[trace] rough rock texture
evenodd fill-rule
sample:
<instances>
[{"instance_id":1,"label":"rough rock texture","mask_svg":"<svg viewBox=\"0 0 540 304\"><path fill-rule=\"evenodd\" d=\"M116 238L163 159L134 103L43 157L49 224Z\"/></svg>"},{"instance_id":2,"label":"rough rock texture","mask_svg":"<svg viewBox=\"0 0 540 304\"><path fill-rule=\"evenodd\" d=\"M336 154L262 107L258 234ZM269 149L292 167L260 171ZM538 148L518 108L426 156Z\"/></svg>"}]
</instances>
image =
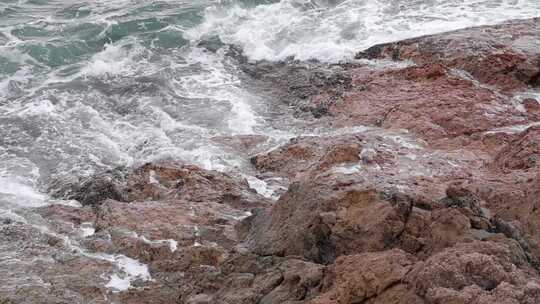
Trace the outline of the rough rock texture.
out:
<instances>
[{"instance_id":1,"label":"rough rock texture","mask_svg":"<svg viewBox=\"0 0 540 304\"><path fill-rule=\"evenodd\" d=\"M24 258L0 260L3 269L14 278L22 270L34 279L21 288L8 281L0 289L0 303L72 303L299 304L354 303L377 304L437 304L540 303L540 113L537 102L540 66L540 18L463 30L380 45L359 53L357 58L384 59L328 66L314 62L249 63L232 47L230 55L241 63L246 82L276 98L276 108L284 102L319 130L294 138L268 152L269 139L262 136L215 137L213 141L230 147L250 159L254 172L267 181L289 180L289 188L274 202L256 193L242 177L179 163L154 163L135 168L120 168L78 181L50 183L53 196L76 200L83 206L53 204L39 208L35 223L12 221L0 224L0 244L13 244L12 255ZM147 267L152 280L142 275L131 280L124 290L113 289L109 284L114 275L125 275L119 262L128 257ZM21 261L52 251L53 258L29 264Z\"/></svg>"},{"instance_id":2,"label":"rough rock texture","mask_svg":"<svg viewBox=\"0 0 540 304\"><path fill-rule=\"evenodd\" d=\"M537 207L540 187L538 165L538 117L535 100L521 98L522 91L535 92L539 70L539 19L532 19L495 26L469 29L378 46L358 54L358 58L408 60L414 64L359 64L347 66L351 83L336 102L328 104L320 123L336 127L364 126L347 132L321 136L298 137L283 146L252 158L252 164L265 173L290 178L293 183L272 209L259 212L247 220L251 227L245 242L252 252L265 256L296 256L328 266L319 296L305 301L312 303L538 303L539 237ZM307 99L314 104L327 93L315 92Z\"/></svg>"},{"instance_id":3,"label":"rough rock texture","mask_svg":"<svg viewBox=\"0 0 540 304\"><path fill-rule=\"evenodd\" d=\"M67 198L80 200L83 206L51 205L37 209L38 213L47 220L49 227L40 232L38 224L31 226L21 223L6 223L2 228L5 237L18 239L18 244L12 243L14 256L37 254L47 255L55 249L55 258L60 259L62 267L55 265L55 261L33 264L14 263L12 267L41 278L43 285L52 284L58 288L64 288L62 297L44 296L43 303L58 303L70 299L75 303L153 303L175 303L179 295L178 287L188 283L184 273L207 267L215 267L227 259L239 241L235 228L241 219L251 215L250 209L265 207L270 202L250 188L245 180L219 172L204 170L196 166L176 163L155 163L132 169L120 169L96 175L85 180L80 185L68 183L54 193L64 193ZM151 279L143 276L131 278L131 288L124 290L109 286L116 275L122 278L128 278L123 271L122 261L126 261L126 257L148 268ZM2 296L14 303L35 303L48 289L41 290L29 284L35 295L28 294L20 288L5 286ZM29 235L35 232L35 237L16 236L28 230ZM72 275L69 283L63 281Z\"/></svg>"},{"instance_id":4,"label":"rough rock texture","mask_svg":"<svg viewBox=\"0 0 540 304\"><path fill-rule=\"evenodd\" d=\"M521 170L534 169L540 167L540 126L531 127L523 131L497 154L494 160L494 165L505 171L512 170Z\"/></svg>"},{"instance_id":5,"label":"rough rock texture","mask_svg":"<svg viewBox=\"0 0 540 304\"><path fill-rule=\"evenodd\" d=\"M216 171L205 171L196 166L177 163L157 163L155 164L147 164L134 170L129 170L125 168L119 168L96 175L79 182L64 184L60 181L56 181L62 186L52 185L50 190L54 196L77 200L84 205L98 205L108 199L124 202L151 200L157 200L169 198L203 201L207 200L216 201L233 201L239 204L249 203L258 199L255 191L249 188L246 180L238 181L227 175Z\"/></svg>"},{"instance_id":6,"label":"rough rock texture","mask_svg":"<svg viewBox=\"0 0 540 304\"><path fill-rule=\"evenodd\" d=\"M536 86L540 85L539 78L540 51L538 40L540 29L540 18L536 18L528 20L511 22L495 26L471 28L448 33L411 39L398 42L374 46L357 54L356 58L374 58L389 57L400 60L409 59L418 64L439 63L466 71L483 83L499 87L505 92L509 92L526 88L527 85Z\"/></svg>"},{"instance_id":7,"label":"rough rock texture","mask_svg":"<svg viewBox=\"0 0 540 304\"><path fill-rule=\"evenodd\" d=\"M414 264L414 258L399 250L391 250L380 253L364 253L360 254L343 256L337 259L335 263L330 270L333 281L328 291L311 302L313 303L364 303L371 299L380 297L387 298L393 297L393 292L403 296L404 288L400 285L404 283L406 275L411 271Z\"/></svg>"},{"instance_id":8,"label":"rough rock texture","mask_svg":"<svg viewBox=\"0 0 540 304\"><path fill-rule=\"evenodd\" d=\"M345 91L349 88L351 83L351 76L347 71L347 67L336 64L322 64L315 62L309 62L289 61L276 63L263 61L259 62L250 62L233 46L228 54L238 60L242 69L246 75L245 81L255 88L258 93L264 92L267 95L294 108L297 116L302 116L303 111L311 113L314 117L319 118L328 114L328 106L339 101ZM310 99L314 95L318 96L316 102Z\"/></svg>"}]
</instances>

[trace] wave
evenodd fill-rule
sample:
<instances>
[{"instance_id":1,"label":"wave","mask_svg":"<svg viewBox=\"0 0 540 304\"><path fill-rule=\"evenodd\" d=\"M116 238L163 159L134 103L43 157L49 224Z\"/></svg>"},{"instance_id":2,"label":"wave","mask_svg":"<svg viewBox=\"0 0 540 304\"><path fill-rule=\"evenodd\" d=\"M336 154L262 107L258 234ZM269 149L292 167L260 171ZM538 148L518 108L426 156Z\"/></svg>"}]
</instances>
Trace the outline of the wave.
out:
<instances>
[{"instance_id":1,"label":"wave","mask_svg":"<svg viewBox=\"0 0 540 304\"><path fill-rule=\"evenodd\" d=\"M300 60L316 59L327 62L335 62L352 59L355 53L375 44L479 25L495 24L507 20L540 16L540 2L536 0L436 0L413 1L409 0L352 0L342 1L285 0L278 2L273 2L256 5L235 2L211 6L204 11L204 21L198 26L187 31L185 35L187 39L194 41L218 35L223 42L240 46L250 59L276 61L293 57Z\"/></svg>"}]
</instances>

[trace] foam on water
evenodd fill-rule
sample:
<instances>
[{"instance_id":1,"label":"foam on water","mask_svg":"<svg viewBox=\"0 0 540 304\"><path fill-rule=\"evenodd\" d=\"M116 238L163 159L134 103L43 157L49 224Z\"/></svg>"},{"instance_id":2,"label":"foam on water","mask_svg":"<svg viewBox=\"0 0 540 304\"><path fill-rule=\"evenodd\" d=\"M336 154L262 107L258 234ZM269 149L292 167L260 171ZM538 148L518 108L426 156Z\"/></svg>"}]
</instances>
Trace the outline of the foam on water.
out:
<instances>
[{"instance_id":1,"label":"foam on water","mask_svg":"<svg viewBox=\"0 0 540 304\"><path fill-rule=\"evenodd\" d=\"M485 134L507 133L509 134L520 133L532 127L539 126L540 126L540 122L535 122L527 124L515 125L507 126L498 128L485 132Z\"/></svg>"},{"instance_id":2,"label":"foam on water","mask_svg":"<svg viewBox=\"0 0 540 304\"><path fill-rule=\"evenodd\" d=\"M342 165L333 167L332 170L333 172L342 174L349 175L360 172L362 168L359 164L350 164L346 165Z\"/></svg>"},{"instance_id":3,"label":"foam on water","mask_svg":"<svg viewBox=\"0 0 540 304\"><path fill-rule=\"evenodd\" d=\"M113 290L113 292L118 292L126 290L132 287L132 282L136 280L148 281L152 279L151 278L147 265L143 264L138 261L131 258L124 256L120 255L114 257L114 261L121 272L111 275L109 282L105 286Z\"/></svg>"},{"instance_id":4,"label":"foam on water","mask_svg":"<svg viewBox=\"0 0 540 304\"><path fill-rule=\"evenodd\" d=\"M129 235L142 241L147 244L166 244L168 245L171 252L175 252L176 251L178 247L178 243L177 241L173 239L157 240L151 240L144 236L145 235L140 235L133 231L129 231Z\"/></svg>"},{"instance_id":5,"label":"foam on water","mask_svg":"<svg viewBox=\"0 0 540 304\"><path fill-rule=\"evenodd\" d=\"M87 237L91 236L95 234L95 229L92 224L93 223L81 223L80 227L79 228L83 237Z\"/></svg>"},{"instance_id":6,"label":"foam on water","mask_svg":"<svg viewBox=\"0 0 540 304\"><path fill-rule=\"evenodd\" d=\"M43 205L46 198L46 196L42 194L37 192L31 187L26 185L11 181L5 178L0 178L0 194L16 196L24 199L23 205L30 207L35 206L39 206Z\"/></svg>"},{"instance_id":7,"label":"foam on water","mask_svg":"<svg viewBox=\"0 0 540 304\"><path fill-rule=\"evenodd\" d=\"M323 1L311 0L285 0L270 4L254 6L231 5L226 9L219 5L207 9L205 13L205 21L199 26L187 32L186 36L191 39L199 39L217 34L225 42L241 46L248 57L254 60L280 60L292 56L300 60L315 59L332 62L349 59L358 51L378 43L393 41L420 35L437 33L471 26L497 23L505 20L540 16L540 2L535 0L517 0L503 1L481 0L442 0L420 1L400 0L394 1L370 0Z\"/></svg>"},{"instance_id":8,"label":"foam on water","mask_svg":"<svg viewBox=\"0 0 540 304\"><path fill-rule=\"evenodd\" d=\"M278 195L277 194L280 189L280 187L275 185L270 185L269 183L254 176L246 175L243 176L245 177L248 182L250 188L254 189L258 193L264 197L276 200L278 199Z\"/></svg>"},{"instance_id":9,"label":"foam on water","mask_svg":"<svg viewBox=\"0 0 540 304\"><path fill-rule=\"evenodd\" d=\"M227 121L227 125L232 134L253 134L254 130L258 123L258 118L250 105L250 100L252 101L257 98L238 86L242 83L234 73L229 72L224 62L225 58L222 52L215 54L206 51L199 48L193 48L186 58L188 64L198 64L202 69L203 73L198 73L184 77L176 82L179 86L177 93L181 96L192 98L208 98L229 103L231 107L231 113Z\"/></svg>"},{"instance_id":10,"label":"foam on water","mask_svg":"<svg viewBox=\"0 0 540 304\"><path fill-rule=\"evenodd\" d=\"M0 78L0 98L6 98L16 94L20 93L21 88L27 85L32 77L30 73L29 68L23 67L12 75L3 79Z\"/></svg>"},{"instance_id":11,"label":"foam on water","mask_svg":"<svg viewBox=\"0 0 540 304\"><path fill-rule=\"evenodd\" d=\"M127 51L123 49L118 45L107 45L103 51L94 55L91 60L91 62L82 69L82 75L95 76L106 75L110 76L131 74L130 64L131 60L130 55Z\"/></svg>"},{"instance_id":12,"label":"foam on water","mask_svg":"<svg viewBox=\"0 0 540 304\"><path fill-rule=\"evenodd\" d=\"M16 176L11 176L4 172L0 174L0 212L9 217L16 216L12 211L21 208L27 208L40 207L46 205L48 202L48 196L36 190L35 186L31 183L28 182L23 178Z\"/></svg>"}]
</instances>

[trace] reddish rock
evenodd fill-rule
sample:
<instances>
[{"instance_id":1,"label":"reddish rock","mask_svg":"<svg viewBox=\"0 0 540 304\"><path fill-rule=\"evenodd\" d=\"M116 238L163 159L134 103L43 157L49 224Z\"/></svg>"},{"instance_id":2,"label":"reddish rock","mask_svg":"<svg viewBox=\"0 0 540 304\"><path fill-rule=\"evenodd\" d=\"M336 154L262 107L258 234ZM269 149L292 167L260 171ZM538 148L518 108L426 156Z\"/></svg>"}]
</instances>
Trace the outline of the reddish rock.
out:
<instances>
[{"instance_id":1,"label":"reddish rock","mask_svg":"<svg viewBox=\"0 0 540 304\"><path fill-rule=\"evenodd\" d=\"M78 184L74 182L63 184L58 180L51 188L54 196L77 200L84 205L97 205L108 199L123 202L168 199L172 198L194 201L225 201L236 204L245 205L262 199L254 190L250 188L246 180L237 178L217 171L204 170L194 165L187 165L180 163L163 162L144 165L136 169L119 168L95 175L88 178Z\"/></svg>"},{"instance_id":2,"label":"reddish rock","mask_svg":"<svg viewBox=\"0 0 540 304\"><path fill-rule=\"evenodd\" d=\"M362 151L361 140L353 135L348 136L341 136L336 138L308 136L291 139L289 143L285 145L267 153L254 156L251 160L252 164L261 172L273 172L294 179L295 177L314 169L326 170L337 164L356 162L360 161L360 152ZM315 163L318 168L312 168Z\"/></svg>"},{"instance_id":3,"label":"reddish rock","mask_svg":"<svg viewBox=\"0 0 540 304\"><path fill-rule=\"evenodd\" d=\"M540 224L539 226L540 213L538 208L540 191L540 175L538 171L532 172L523 172L520 170L505 174L499 174L495 176L490 176L491 180L482 180L470 181L463 186L470 189L485 201L486 205L493 217L492 221L498 231L518 241L530 253L533 258L532 262L536 265L540 265L535 260L540 259Z\"/></svg>"},{"instance_id":4,"label":"reddish rock","mask_svg":"<svg viewBox=\"0 0 540 304\"><path fill-rule=\"evenodd\" d=\"M254 221L252 225L253 230L248 239L250 245L256 253L263 255L294 256L298 255L320 263L332 262L337 256L358 252L383 250L394 245L405 227L405 223L410 211L410 206L398 204L382 198L374 191L357 186L350 186L345 189L333 192L331 184L292 184L289 191L282 196L269 214L257 214L258 220Z\"/></svg>"},{"instance_id":5,"label":"reddish rock","mask_svg":"<svg viewBox=\"0 0 540 304\"><path fill-rule=\"evenodd\" d=\"M540 51L536 43L540 36L540 23L538 17L527 20L513 21L498 25L470 28L447 33L410 39L398 42L374 46L362 52L358 53L357 58L375 58L390 57L394 59L409 59L419 64L433 63L435 62L443 64L448 67L465 70L477 79L486 84L496 86L507 92L524 89L528 86L539 86L540 64Z\"/></svg>"},{"instance_id":6,"label":"reddish rock","mask_svg":"<svg viewBox=\"0 0 540 304\"><path fill-rule=\"evenodd\" d=\"M496 156L494 160L494 165L505 170L525 170L533 168L538 168L540 165L540 126L534 126L536 127L531 127L524 131L519 133L514 140L510 141Z\"/></svg>"},{"instance_id":7,"label":"reddish rock","mask_svg":"<svg viewBox=\"0 0 540 304\"><path fill-rule=\"evenodd\" d=\"M256 191L250 188L246 180L233 177L229 175L216 171L212 171L204 170L194 165L172 164L161 164L147 164L137 169L130 175L127 183L128 187L125 191L129 193L131 200L154 200L171 198L192 201L208 201L223 202L240 206L247 206L251 203L256 203L264 199L256 193Z\"/></svg>"},{"instance_id":8,"label":"reddish rock","mask_svg":"<svg viewBox=\"0 0 540 304\"><path fill-rule=\"evenodd\" d=\"M537 274L533 274L528 266L523 252L515 242L500 240L495 241L477 242L461 244L434 255L425 261L418 261L413 257L397 249L386 251L339 257L330 268L326 287L322 289L322 294L308 303L391 303L416 303L420 304L453 303L534 303L540 299L539 291L540 287Z\"/></svg>"},{"instance_id":9,"label":"reddish rock","mask_svg":"<svg viewBox=\"0 0 540 304\"><path fill-rule=\"evenodd\" d=\"M100 304L109 303L104 296L107 292L105 285L107 281L106 275L111 268L111 262L106 260L78 254L76 247L66 241L58 235L45 230L40 230L41 226L16 221L2 220L0 224L0 242L3 252L3 258L0 263L4 276L0 279L2 283L0 289L0 302L7 303L64 303L68 300L75 303L88 303L93 301Z\"/></svg>"},{"instance_id":10,"label":"reddish rock","mask_svg":"<svg viewBox=\"0 0 540 304\"><path fill-rule=\"evenodd\" d=\"M350 69L353 78L351 88L345 93L341 102L334 103L329 109L329 113L336 118L335 125L344 126L361 124L386 128L401 128L409 130L431 143L441 146L455 146L468 145L474 140L470 136L508 125L523 124L523 114L514 107L510 99L491 90L477 85L472 81L437 64L428 64L421 66L416 66L395 70L376 70L364 68Z\"/></svg>"},{"instance_id":11,"label":"reddish rock","mask_svg":"<svg viewBox=\"0 0 540 304\"><path fill-rule=\"evenodd\" d=\"M413 257L400 250L391 250L382 252L343 256L337 259L330 270L333 281L326 292L309 303L315 304L332 303L363 303L379 297L388 300L396 295L402 297L406 295L406 291L400 286L405 280L405 276L411 271L415 261ZM389 301L385 303L407 303L404 298L399 301Z\"/></svg>"},{"instance_id":12,"label":"reddish rock","mask_svg":"<svg viewBox=\"0 0 540 304\"><path fill-rule=\"evenodd\" d=\"M522 101L522 104L526 111L536 113L536 112L540 112L540 104L538 101L538 100L531 98L527 98Z\"/></svg>"},{"instance_id":13,"label":"reddish rock","mask_svg":"<svg viewBox=\"0 0 540 304\"><path fill-rule=\"evenodd\" d=\"M539 281L537 277L527 264L524 253L516 242L502 240L493 242L476 242L457 245L431 257L423 263L418 263L406 279L416 294L425 299L425 303L444 303L449 300L458 303L488 303L493 300L497 303L533 303L540 300L537 290ZM498 294L502 298L497 298Z\"/></svg>"},{"instance_id":14,"label":"reddish rock","mask_svg":"<svg viewBox=\"0 0 540 304\"><path fill-rule=\"evenodd\" d=\"M131 289L114 294L112 298L121 303L174 303L179 296L178 286L186 284L184 272L203 267L215 267L224 262L239 243L235 228L240 220L250 215L251 209L264 207L269 202L250 188L245 180L219 172L204 170L198 167L172 163L147 164L134 170L122 169L123 176L116 172L108 172L86 180L83 187L69 185L69 194L82 198L86 206L76 207L54 205L43 207L38 211L51 221L53 227L60 232L72 235L73 239L78 240L91 252L125 255L147 265L153 280L143 283L144 289ZM82 225L88 225L95 229L95 234L83 235ZM116 195L111 198L107 189L115 189ZM108 293L104 288L96 291L99 295ZM123 199L114 201L114 197ZM110 186L101 187L104 183Z\"/></svg>"}]
</instances>

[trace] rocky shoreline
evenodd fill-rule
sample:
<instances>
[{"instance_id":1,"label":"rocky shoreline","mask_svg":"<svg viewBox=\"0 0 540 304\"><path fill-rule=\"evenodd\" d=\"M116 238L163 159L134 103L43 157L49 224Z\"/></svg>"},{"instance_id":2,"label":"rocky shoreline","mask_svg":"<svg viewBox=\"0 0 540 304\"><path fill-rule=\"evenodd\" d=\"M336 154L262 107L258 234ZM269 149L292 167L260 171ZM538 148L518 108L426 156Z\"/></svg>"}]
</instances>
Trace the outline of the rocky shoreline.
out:
<instances>
[{"instance_id":1,"label":"rocky shoreline","mask_svg":"<svg viewBox=\"0 0 540 304\"><path fill-rule=\"evenodd\" d=\"M4 274L9 278L22 274L41 279L41 286L5 280L0 288L0 303L174 303L197 304L224 303L304 303L429 304L540 303L540 98L540 18L466 29L375 46L358 54L355 62L330 66L315 62L249 63L231 47L231 57L241 62L247 84L276 98L276 107L292 107L299 117L307 118L310 126L335 130L328 133L297 137L271 151L261 152L257 147L265 142L264 136L242 136L215 139L247 155L260 179L284 188L277 202L256 192L242 176L205 170L190 164L170 162L151 163L138 168L120 168L80 181L50 183L51 196L78 201L82 206L51 205L37 209L48 229L40 229L13 219L0 224L0 238L18 258ZM48 253L39 263L24 263L24 259L39 258Z\"/></svg>"}]
</instances>

